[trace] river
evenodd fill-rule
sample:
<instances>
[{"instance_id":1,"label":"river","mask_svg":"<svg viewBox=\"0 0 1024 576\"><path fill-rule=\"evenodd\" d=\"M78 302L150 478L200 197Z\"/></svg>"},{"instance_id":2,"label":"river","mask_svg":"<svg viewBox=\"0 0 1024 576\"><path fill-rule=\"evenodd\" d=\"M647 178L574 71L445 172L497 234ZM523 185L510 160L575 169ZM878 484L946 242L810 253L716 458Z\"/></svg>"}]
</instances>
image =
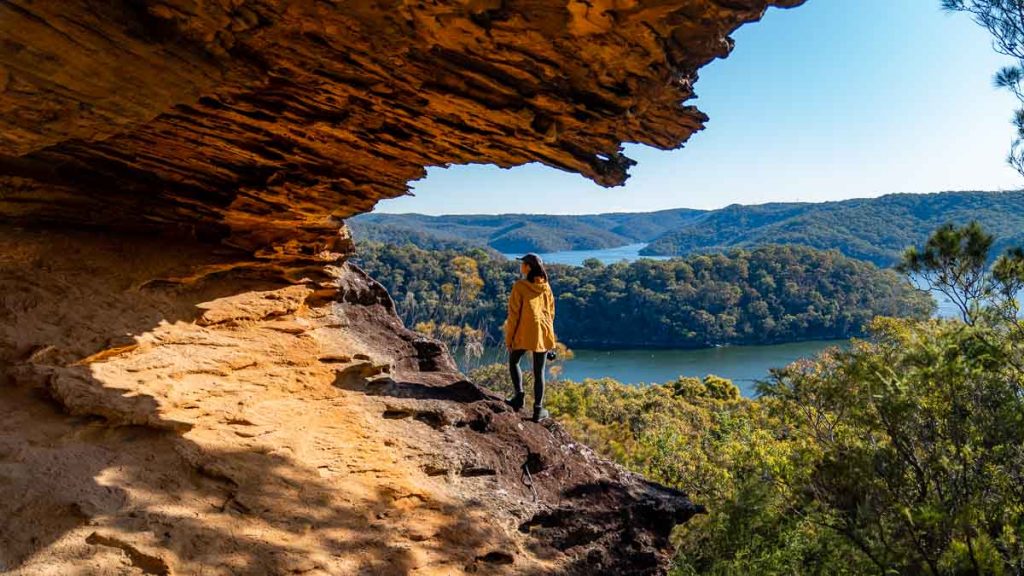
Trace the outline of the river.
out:
<instances>
[{"instance_id":1,"label":"river","mask_svg":"<svg viewBox=\"0 0 1024 576\"><path fill-rule=\"evenodd\" d=\"M759 346L731 346L694 350L596 350L574 349L575 358L562 364L562 378L579 381L588 378L611 377L621 382L631 384L668 382L680 376L702 377L711 374L731 379L746 397L755 396L756 382L768 378L770 368L784 366L798 359L812 357L828 347L846 347L849 341L809 341L805 342ZM487 349L482 363L506 362L505 350ZM529 360L523 360L522 367L528 369Z\"/></svg>"},{"instance_id":2,"label":"river","mask_svg":"<svg viewBox=\"0 0 1024 576\"><path fill-rule=\"evenodd\" d=\"M763 346L732 346L695 350L596 350L574 349L576 357L564 364L562 377L574 380L589 378L611 377L628 384L668 382L681 375L700 377L713 374L733 380L745 396L755 396L756 381L768 378L771 368L782 367L798 359L813 357L825 349L834 346L846 347L849 341L810 341L805 342ZM607 264L624 260L629 261L649 257L638 254L645 244L635 244L604 250L568 251L539 254L545 263L580 266L585 259L595 258ZM956 307L941 294L934 294L939 305L938 315L944 317L957 315ZM485 354L486 360L504 362L504 350L488 350ZM522 255L506 254L510 259Z\"/></svg>"},{"instance_id":3,"label":"river","mask_svg":"<svg viewBox=\"0 0 1024 576\"><path fill-rule=\"evenodd\" d=\"M640 258L658 260L664 260L670 258L663 256L642 256L638 253L648 244L640 243L613 248L597 250L586 250L564 251L538 254L546 264L561 264L580 267L585 260L594 258L606 264L622 261L627 261L631 262ZM521 254L502 254L507 258L514 259L523 255Z\"/></svg>"}]
</instances>

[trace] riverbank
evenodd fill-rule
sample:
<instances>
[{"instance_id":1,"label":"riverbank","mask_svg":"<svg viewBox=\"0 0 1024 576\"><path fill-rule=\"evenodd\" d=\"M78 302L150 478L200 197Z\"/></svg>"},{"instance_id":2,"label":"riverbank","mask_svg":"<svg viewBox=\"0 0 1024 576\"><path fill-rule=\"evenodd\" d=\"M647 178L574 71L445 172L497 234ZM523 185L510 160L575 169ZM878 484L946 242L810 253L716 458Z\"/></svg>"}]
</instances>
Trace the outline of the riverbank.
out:
<instances>
[{"instance_id":1,"label":"riverbank","mask_svg":"<svg viewBox=\"0 0 1024 576\"><path fill-rule=\"evenodd\" d=\"M649 245L645 243L638 243L602 250L564 251L539 254L545 263L575 266L582 266L583 262L589 259L595 259L605 264L609 264L622 261L631 262L641 259L658 260L666 260L671 258L666 256L652 256L640 254L642 250ZM959 309L947 296L937 291L928 291L937 303L936 316L943 318L959 317ZM502 254L507 258L513 259L522 256L515 254ZM923 284L919 281L914 281L915 285L920 289Z\"/></svg>"},{"instance_id":2,"label":"riverbank","mask_svg":"<svg viewBox=\"0 0 1024 576\"><path fill-rule=\"evenodd\" d=\"M663 383L684 376L702 377L711 373L732 380L746 397L755 397L757 382L769 378L771 368L781 368L799 359L810 358L829 348L849 346L849 340L830 340L759 346L728 346L690 350L644 350L630 349L608 350L574 350L575 359L559 364L562 370L560 378L579 381L589 378L609 377L626 384ZM503 349L490 348L474 365L507 362L507 355ZM524 369L529 361L523 361Z\"/></svg>"}]
</instances>

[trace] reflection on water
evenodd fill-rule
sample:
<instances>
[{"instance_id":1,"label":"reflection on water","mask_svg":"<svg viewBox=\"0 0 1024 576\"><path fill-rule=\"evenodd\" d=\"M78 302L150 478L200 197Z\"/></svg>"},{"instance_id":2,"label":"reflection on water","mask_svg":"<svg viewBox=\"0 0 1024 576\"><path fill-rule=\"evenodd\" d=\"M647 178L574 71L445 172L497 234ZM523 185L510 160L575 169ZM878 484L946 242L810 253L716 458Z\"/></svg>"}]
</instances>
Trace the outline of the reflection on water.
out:
<instances>
[{"instance_id":1,"label":"reflection on water","mask_svg":"<svg viewBox=\"0 0 1024 576\"><path fill-rule=\"evenodd\" d=\"M631 262L641 258L659 260L669 259L663 256L642 256L638 253L648 244L638 243L609 249L566 251L546 253L539 254L545 263L579 266L587 259L594 258L605 264L613 263L625 260ZM503 254L508 258L512 259L522 256L522 254Z\"/></svg>"},{"instance_id":2,"label":"reflection on water","mask_svg":"<svg viewBox=\"0 0 1024 576\"><path fill-rule=\"evenodd\" d=\"M673 380L681 375L701 377L712 374L731 379L738 385L745 396L754 396L756 381L766 379L771 368L782 367L798 359L813 357L823 350L833 346L848 347L848 341L814 341L770 346L734 346L697 350L576 350L576 358L564 364L563 377L574 380L590 378L610 377L625 383L661 383ZM642 258L639 253L647 244L634 244L610 249L545 253L540 255L546 263L581 265L587 258L595 258L606 264L622 261L632 261ZM941 293L932 291L938 304L937 317L959 317L959 311L955 304ZM506 362L504 350L488 350L483 360L487 362ZM520 257L509 253L508 257Z\"/></svg>"},{"instance_id":3,"label":"reflection on water","mask_svg":"<svg viewBox=\"0 0 1024 576\"><path fill-rule=\"evenodd\" d=\"M610 377L627 384L668 382L680 376L702 377L711 374L731 379L741 390L745 396L754 397L756 381L768 378L770 368L785 366L798 359L812 357L828 347L848 347L848 341L810 341L806 342L764 346L732 346L695 350L574 350L575 358L563 364L563 378L578 381L588 378ZM483 362L505 363L507 356L503 350L488 349ZM523 361L524 369L529 361Z\"/></svg>"},{"instance_id":4,"label":"reflection on water","mask_svg":"<svg viewBox=\"0 0 1024 576\"><path fill-rule=\"evenodd\" d=\"M539 254L545 263L579 266L587 259L594 258L606 264L624 261L630 262L640 259L666 260L670 257L658 256L642 256L638 253L648 244L638 243L614 248L597 250L564 251ZM958 317L960 313L955 304L941 292L931 291L938 305L937 316L944 318ZM914 279L914 284L923 289L923 282L919 279ZM516 258L523 255L519 254L503 254L508 258Z\"/></svg>"}]
</instances>

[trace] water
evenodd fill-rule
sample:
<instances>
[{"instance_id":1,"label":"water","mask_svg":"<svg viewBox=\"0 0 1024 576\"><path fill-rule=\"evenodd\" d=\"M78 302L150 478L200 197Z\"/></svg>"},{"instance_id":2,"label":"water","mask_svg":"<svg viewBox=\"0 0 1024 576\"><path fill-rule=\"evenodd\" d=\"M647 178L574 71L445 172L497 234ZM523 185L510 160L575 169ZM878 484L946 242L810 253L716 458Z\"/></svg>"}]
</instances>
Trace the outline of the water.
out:
<instances>
[{"instance_id":1,"label":"water","mask_svg":"<svg viewBox=\"0 0 1024 576\"><path fill-rule=\"evenodd\" d=\"M640 251L648 245L644 243L638 243L615 248L596 250L563 251L538 254L545 263L581 266L584 261L590 258L595 258L605 264L623 261L631 262L640 259L665 260L671 257L661 256L641 256ZM960 312L956 305L941 292L933 291L932 294L938 305L936 316L943 318L955 318L960 316ZM513 259L522 256L522 254L502 254L508 258ZM919 279L915 279L915 285L921 288L923 282Z\"/></svg>"},{"instance_id":2,"label":"water","mask_svg":"<svg viewBox=\"0 0 1024 576\"><path fill-rule=\"evenodd\" d=\"M664 383L682 376L702 377L711 373L732 380L746 397L754 397L756 381L766 379L771 368L783 367L796 360L813 357L827 348L848 346L848 341L809 341L805 342L762 346L732 346L695 350L574 350L575 359L559 364L563 367L562 378L578 381L588 378L610 377L627 384ZM483 362L506 362L505 350L488 349ZM524 360L522 366L526 368L530 361Z\"/></svg>"},{"instance_id":3,"label":"water","mask_svg":"<svg viewBox=\"0 0 1024 576\"><path fill-rule=\"evenodd\" d=\"M608 377L630 384L668 382L680 376L702 377L708 374L714 374L732 380L746 397L754 397L756 381L768 378L771 368L781 368L799 359L812 358L825 349L836 346L847 347L848 341L810 341L806 342L764 346L733 346L696 350L574 350L576 358L563 364L562 377L573 380ZM648 257L638 254L647 244L634 244L606 250L568 251L539 254L545 262L579 266L587 258L596 258L606 264L624 260L631 261ZM940 293L933 292L938 305L937 317L959 317L959 311L953 302ZM505 362L505 350L486 350L484 362ZM505 255L513 259L521 255ZM649 257L656 260L666 257Z\"/></svg>"},{"instance_id":4,"label":"water","mask_svg":"<svg viewBox=\"0 0 1024 576\"><path fill-rule=\"evenodd\" d=\"M961 318L962 314L959 307L951 299L941 292L937 290L932 290L931 293L937 304L935 316L939 318ZM919 289L926 290L926 282L920 277L915 276L911 278L911 283Z\"/></svg>"},{"instance_id":5,"label":"water","mask_svg":"<svg viewBox=\"0 0 1024 576\"><path fill-rule=\"evenodd\" d=\"M606 264L614 263L625 260L630 262L640 259L664 260L669 258L662 256L642 256L638 253L648 244L640 243L614 248L595 250L564 251L538 254L545 263L581 266L584 261L590 258L595 258ZM514 259L522 256L522 254L504 254L506 258Z\"/></svg>"}]
</instances>

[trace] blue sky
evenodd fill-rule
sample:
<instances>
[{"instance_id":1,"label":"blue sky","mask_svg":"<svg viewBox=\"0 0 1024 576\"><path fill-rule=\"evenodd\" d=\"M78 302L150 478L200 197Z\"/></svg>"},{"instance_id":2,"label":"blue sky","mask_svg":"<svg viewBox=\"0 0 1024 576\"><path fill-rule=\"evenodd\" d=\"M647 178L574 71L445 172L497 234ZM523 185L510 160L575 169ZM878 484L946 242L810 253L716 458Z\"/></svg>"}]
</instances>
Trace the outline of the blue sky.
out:
<instances>
[{"instance_id":1,"label":"blue sky","mask_svg":"<svg viewBox=\"0 0 1024 576\"><path fill-rule=\"evenodd\" d=\"M944 14L937 0L813 0L794 10L771 9L762 22L743 27L734 35L737 47L728 59L717 61L702 70L695 103L711 117L706 130L694 136L684 149L668 152L627 144L627 155L639 161L625 187L602 189L581 177L536 164L506 170L480 165L431 168L427 178L413 184L415 196L381 202L377 209L384 212L459 213L525 212L562 214L653 210L678 207L715 208L734 203L753 204L777 201L822 201L905 192L1018 189L1024 186L1024 179L1003 162L1014 132L1010 122L1017 101L992 85L992 75L1006 60L993 52L988 34L963 14Z\"/></svg>"}]
</instances>

